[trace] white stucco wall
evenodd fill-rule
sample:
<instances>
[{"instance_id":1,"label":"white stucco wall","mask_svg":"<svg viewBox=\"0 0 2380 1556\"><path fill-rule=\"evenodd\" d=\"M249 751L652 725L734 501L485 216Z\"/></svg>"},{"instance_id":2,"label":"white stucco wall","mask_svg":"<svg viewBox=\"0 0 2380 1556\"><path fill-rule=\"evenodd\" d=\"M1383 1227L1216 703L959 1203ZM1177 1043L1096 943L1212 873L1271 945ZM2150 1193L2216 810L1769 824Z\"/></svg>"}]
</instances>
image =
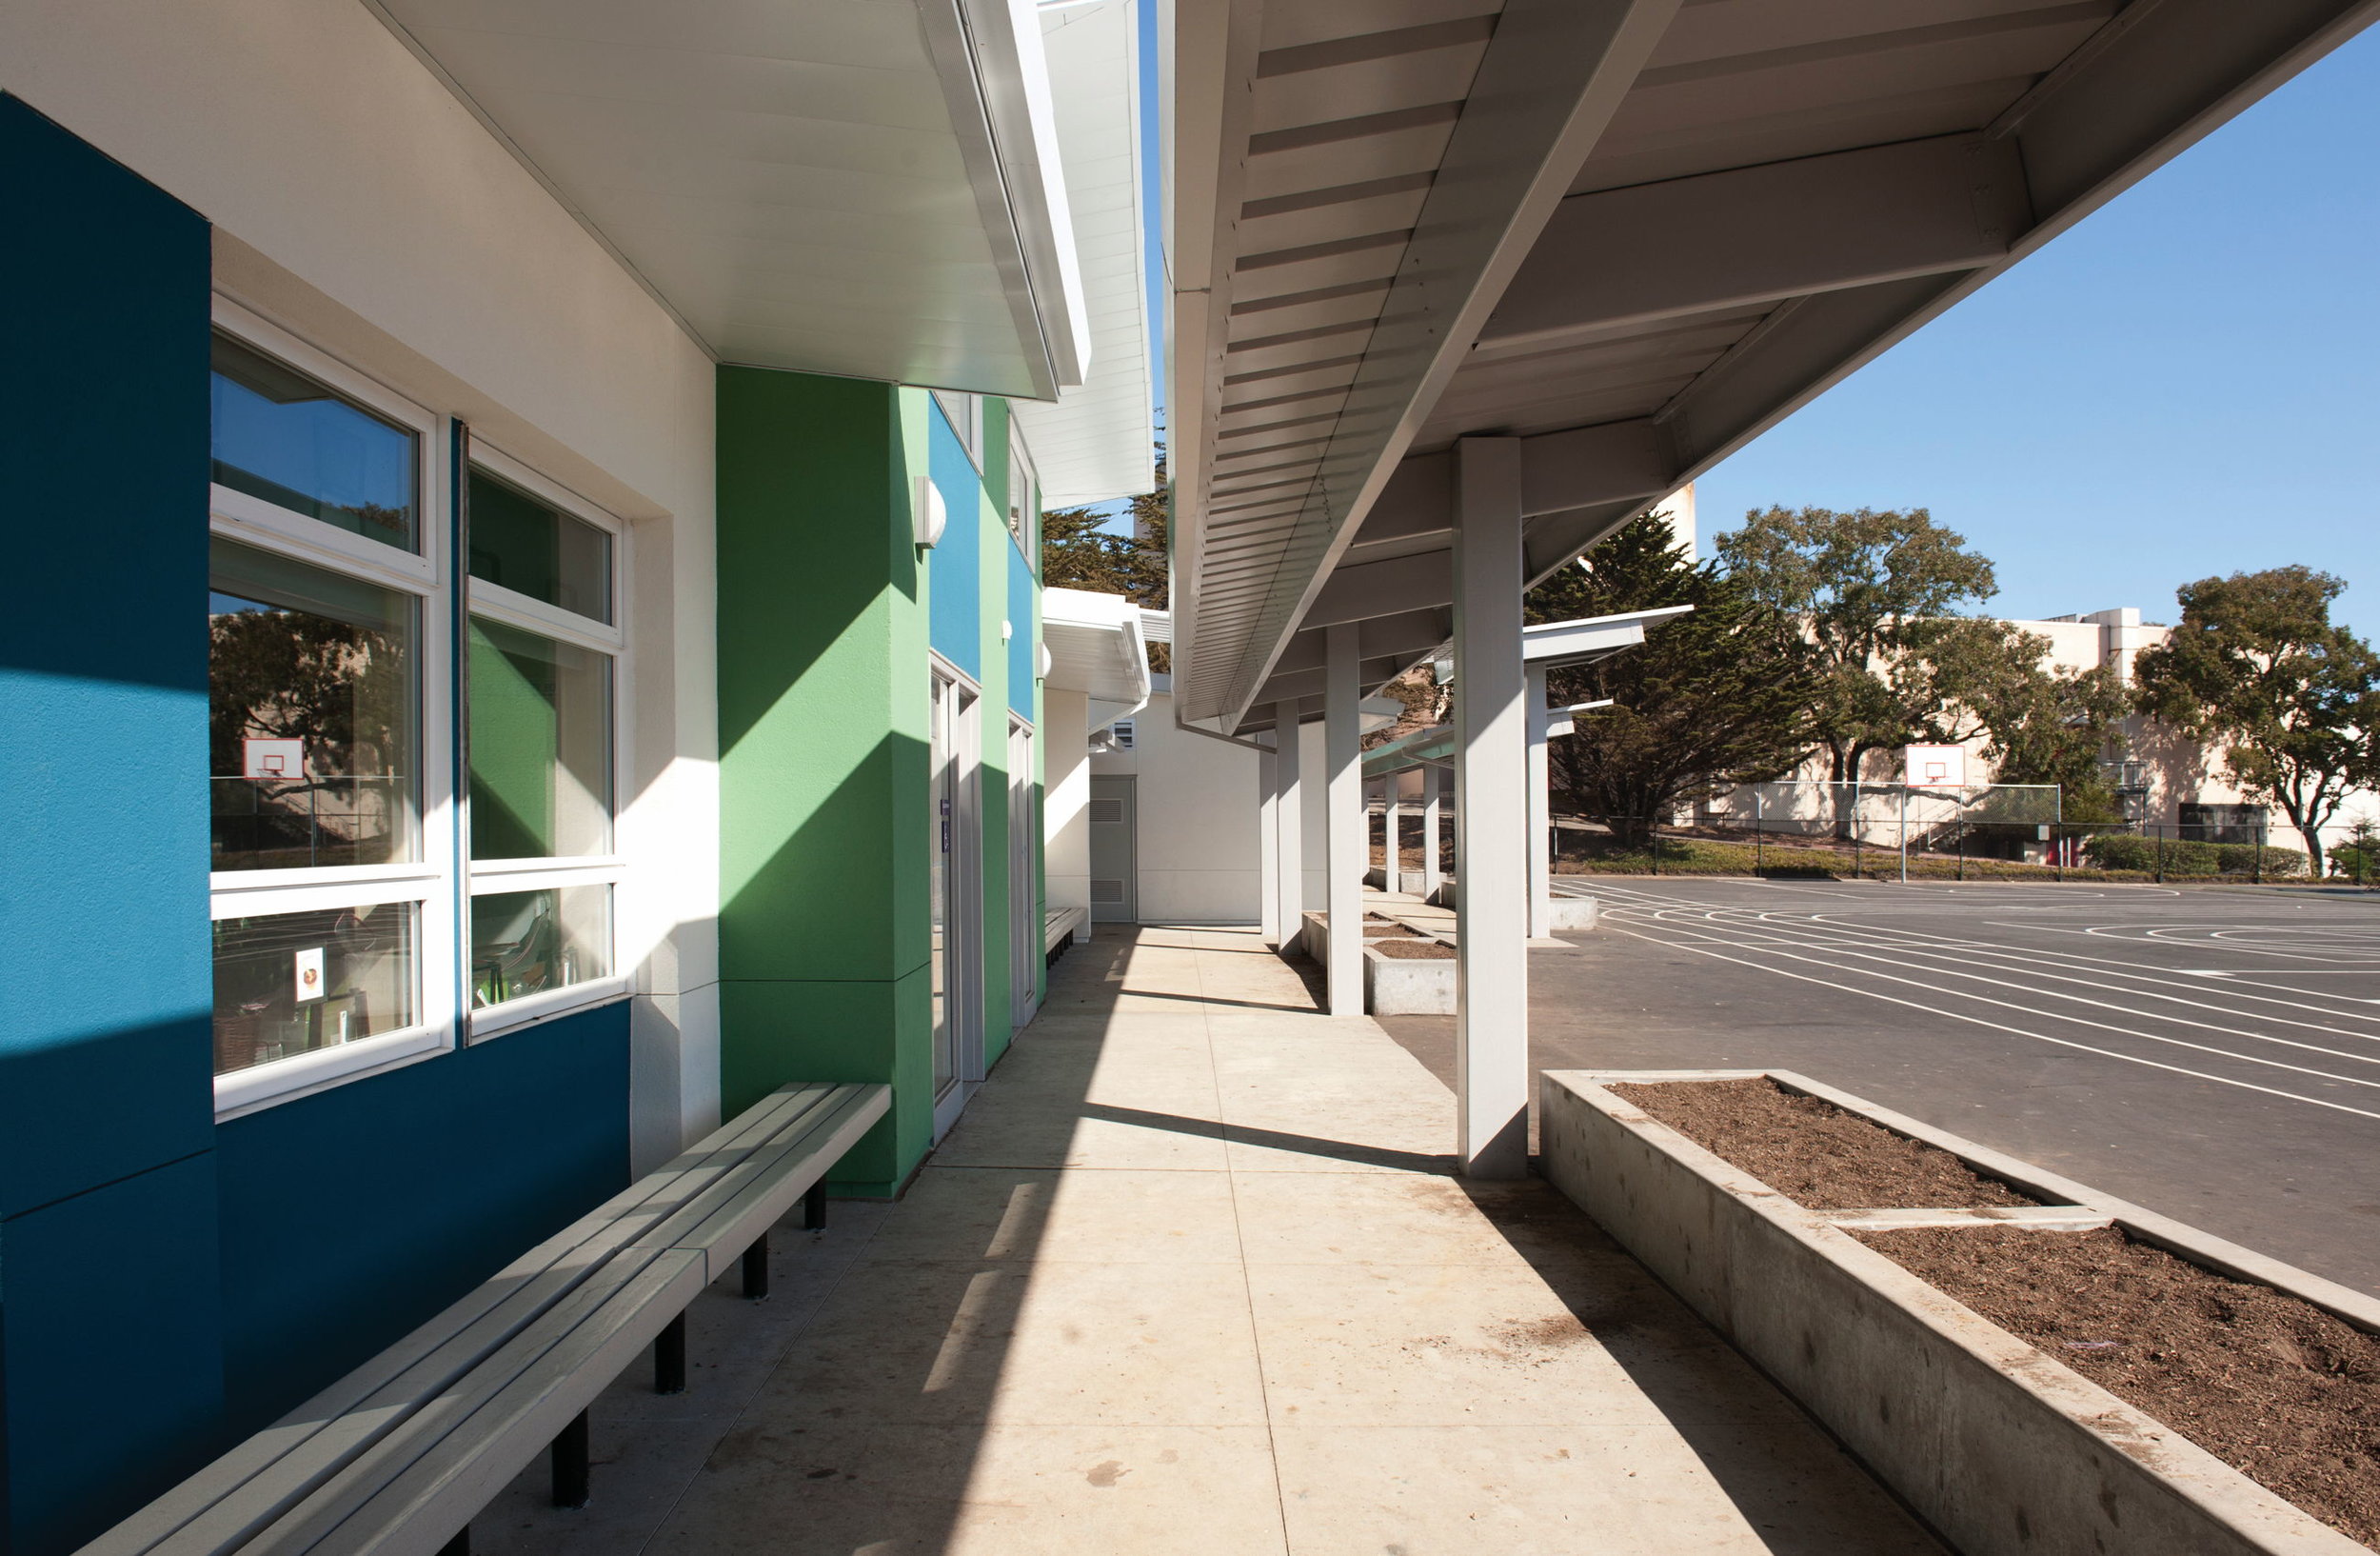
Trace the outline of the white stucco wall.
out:
<instances>
[{"instance_id":1,"label":"white stucco wall","mask_svg":"<svg viewBox=\"0 0 2380 1556\"><path fill-rule=\"evenodd\" d=\"M1258 754L1253 750L1181 730L1175 725L1171 693L1158 690L1134 717L1135 746L1132 750L1094 753L1087 764L1090 774L1136 778L1138 915L1142 923L1252 924L1259 920Z\"/></svg>"},{"instance_id":2,"label":"white stucco wall","mask_svg":"<svg viewBox=\"0 0 2380 1556\"><path fill-rule=\"evenodd\" d=\"M618 896L623 955L638 968L632 1025L632 1142L639 1171L715 1123L718 1104L716 728L713 537L713 364L708 354L363 5L347 0L242 0L237 4L167 5L150 0L14 0L0 9L0 85L213 221L217 289L433 411L465 419L475 434L630 523L625 775L617 838L633 872Z\"/></svg>"},{"instance_id":3,"label":"white stucco wall","mask_svg":"<svg viewBox=\"0 0 2380 1556\"><path fill-rule=\"evenodd\" d=\"M1045 848L1044 869L1046 906L1051 908L1089 907L1089 845L1087 814L1090 768L1087 751L1087 695L1081 692L1044 688L1042 728L1044 773L1043 817Z\"/></svg>"}]
</instances>

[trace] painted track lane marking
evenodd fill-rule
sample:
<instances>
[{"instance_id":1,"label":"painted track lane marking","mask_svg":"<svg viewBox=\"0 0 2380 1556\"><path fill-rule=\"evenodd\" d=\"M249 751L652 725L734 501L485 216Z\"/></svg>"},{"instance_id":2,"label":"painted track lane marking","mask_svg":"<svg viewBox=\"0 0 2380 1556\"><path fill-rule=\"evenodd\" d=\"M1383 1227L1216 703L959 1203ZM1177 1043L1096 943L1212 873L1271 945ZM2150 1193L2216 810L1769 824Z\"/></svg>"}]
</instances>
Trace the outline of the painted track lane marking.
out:
<instances>
[{"instance_id":1,"label":"painted track lane marking","mask_svg":"<svg viewBox=\"0 0 2380 1556\"><path fill-rule=\"evenodd\" d=\"M1614 931L1647 943L1683 950L1787 978L1908 1007L1949 1019L2089 1053L2380 1121L2380 1113L2137 1056L2126 1054L1954 1011L1944 1010L1914 1001L1730 957L1700 947L1661 939L1619 926Z\"/></svg>"},{"instance_id":2,"label":"painted track lane marking","mask_svg":"<svg viewBox=\"0 0 2380 1556\"><path fill-rule=\"evenodd\" d=\"M1698 936L1736 949L1776 956L1789 960L1823 967L1830 971L1859 976L1923 989L1934 994L1998 1007L2056 1022L2184 1048L2254 1066L2274 1068L2340 1084L2380 1089L2380 1080L2369 1080L2331 1072L2184 1039L2137 1030L2075 1015L2040 1009L2012 1001L1941 987L1916 978L1902 977L1870 968L1845 967L1817 957L1797 955L1793 951L1740 940L1731 940L1716 933ZM1772 935L1773 946L1798 946L1803 949L1830 949ZM2355 1058L2360 1056L2333 1054L2337 1057ZM2287 1044L2300 1048L2306 1045ZM1678 928L1674 923L1664 927ZM2279 1043L2287 1040L2266 1039Z\"/></svg>"}]
</instances>

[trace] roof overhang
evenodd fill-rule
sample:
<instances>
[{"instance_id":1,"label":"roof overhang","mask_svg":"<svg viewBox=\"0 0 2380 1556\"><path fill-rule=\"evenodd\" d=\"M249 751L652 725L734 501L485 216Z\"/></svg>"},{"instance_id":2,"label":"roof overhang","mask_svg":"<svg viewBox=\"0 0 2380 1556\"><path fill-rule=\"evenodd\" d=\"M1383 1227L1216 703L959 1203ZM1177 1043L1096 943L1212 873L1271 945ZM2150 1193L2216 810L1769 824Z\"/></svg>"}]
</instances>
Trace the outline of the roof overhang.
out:
<instances>
[{"instance_id":1,"label":"roof overhang","mask_svg":"<svg viewBox=\"0 0 2380 1556\"><path fill-rule=\"evenodd\" d=\"M597 7L549 0L366 0L489 129L719 360L1041 399L1082 380L1091 343L1039 14L1030 0L924 0L856 6L845 0L622 0Z\"/></svg>"},{"instance_id":2,"label":"roof overhang","mask_svg":"<svg viewBox=\"0 0 2380 1556\"><path fill-rule=\"evenodd\" d=\"M1047 689L1085 693L1090 703L1089 731L1096 732L1147 705L1152 685L1140 608L1123 596L1053 587L1042 592L1042 638L1050 660L1044 679Z\"/></svg>"},{"instance_id":3,"label":"roof overhang","mask_svg":"<svg viewBox=\"0 0 2380 1556\"><path fill-rule=\"evenodd\" d=\"M1155 435L1144 252L1136 0L1088 0L1084 3L1046 5L1041 11L1042 40L1053 83L1056 135L1080 257L1090 343L1090 366L1081 385L1061 389L1054 404L1020 403L1011 409L1021 428L1047 507L1074 507L1136 495L1152 489Z\"/></svg>"},{"instance_id":4,"label":"roof overhang","mask_svg":"<svg viewBox=\"0 0 2380 1556\"><path fill-rule=\"evenodd\" d=\"M1173 24L1180 105L1173 116L1175 588L1180 716L1231 731L1314 676L1325 627L1359 623L1367 685L1445 634L1452 591L1451 448L1465 436L1521 439L1527 578L1541 578L2042 245L2369 23L2375 0L1916 0L1883 8L1829 0L1783 8L1749 0L1579 6L1561 0L1349 0L1327 8L1247 0L1230 7L1181 7Z\"/></svg>"}]
</instances>

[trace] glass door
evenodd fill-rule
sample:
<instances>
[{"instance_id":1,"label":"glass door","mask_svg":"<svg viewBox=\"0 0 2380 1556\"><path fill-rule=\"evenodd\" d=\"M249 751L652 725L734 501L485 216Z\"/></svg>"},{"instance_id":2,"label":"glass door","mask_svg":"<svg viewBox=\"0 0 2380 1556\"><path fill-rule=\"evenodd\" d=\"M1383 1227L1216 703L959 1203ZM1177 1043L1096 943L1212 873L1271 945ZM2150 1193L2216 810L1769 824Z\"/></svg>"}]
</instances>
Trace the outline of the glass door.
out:
<instances>
[{"instance_id":1,"label":"glass door","mask_svg":"<svg viewBox=\"0 0 2380 1556\"><path fill-rule=\"evenodd\" d=\"M933 1086L938 1102L957 1080L957 1038L953 992L955 981L953 921L955 844L958 826L957 714L960 688L954 681L937 672L933 677L929 714L930 905L930 978L933 1041Z\"/></svg>"}]
</instances>

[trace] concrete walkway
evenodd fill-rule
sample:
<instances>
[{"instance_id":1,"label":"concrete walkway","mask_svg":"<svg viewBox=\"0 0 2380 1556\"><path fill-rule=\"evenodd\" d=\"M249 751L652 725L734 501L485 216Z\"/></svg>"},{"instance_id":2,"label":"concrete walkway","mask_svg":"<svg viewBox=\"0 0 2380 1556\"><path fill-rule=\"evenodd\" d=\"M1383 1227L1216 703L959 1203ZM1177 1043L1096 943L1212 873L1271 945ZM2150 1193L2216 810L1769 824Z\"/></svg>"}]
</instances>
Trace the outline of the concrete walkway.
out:
<instances>
[{"instance_id":1,"label":"concrete walkway","mask_svg":"<svg viewBox=\"0 0 2380 1556\"><path fill-rule=\"evenodd\" d=\"M1406 1556L1662 1552L1876 1556L1938 1549L1819 1431L1543 1183L1469 1187L1450 1176L1452 1097L1371 1021L1317 1015L1298 975L1246 932L1105 928L1055 968L1049 1002L897 1207L837 1204L826 1233L779 1232L774 1299L747 1305L724 1282L692 1311L693 1387L662 1400L634 1369L597 1410L595 1506L575 1513L544 1507L543 1468L525 1476L474 1527L480 1551L887 1556L1073 1552Z\"/></svg>"}]
</instances>

